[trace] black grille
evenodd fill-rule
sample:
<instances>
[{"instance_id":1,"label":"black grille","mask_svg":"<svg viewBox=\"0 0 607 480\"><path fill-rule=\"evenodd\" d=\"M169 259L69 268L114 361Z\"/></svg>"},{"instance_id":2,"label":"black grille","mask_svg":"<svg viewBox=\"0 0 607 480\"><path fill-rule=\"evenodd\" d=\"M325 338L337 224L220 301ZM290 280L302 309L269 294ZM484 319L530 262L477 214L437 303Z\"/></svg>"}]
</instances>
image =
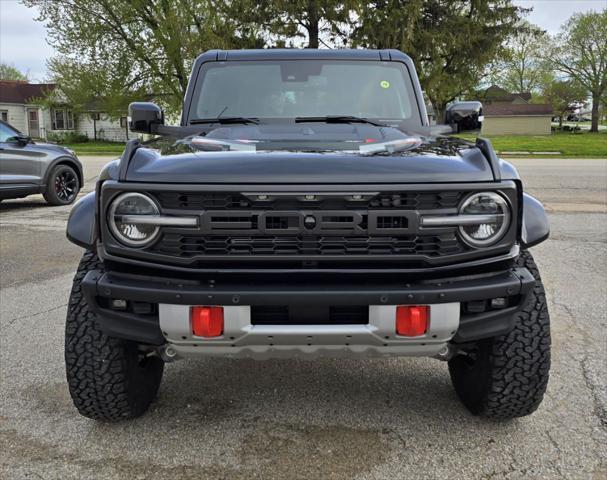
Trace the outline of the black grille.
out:
<instances>
[{"instance_id":1,"label":"black grille","mask_svg":"<svg viewBox=\"0 0 607 480\"><path fill-rule=\"evenodd\" d=\"M237 193L204 193L172 192L161 192L156 194L159 202L164 208L193 210L212 209L240 209L250 207L251 203L244 196Z\"/></svg>"},{"instance_id":2,"label":"black grille","mask_svg":"<svg viewBox=\"0 0 607 480\"><path fill-rule=\"evenodd\" d=\"M456 208L461 201L463 193L458 191L446 191L444 192L411 192L381 193L367 200L362 200L347 199L348 195L344 192L344 197L328 197L322 198L322 193L317 201L301 200L294 198L276 198L268 200L251 200L239 193L225 192L160 192L155 195L164 209L201 210L210 209L215 210L248 209L246 208L267 210L318 209L334 210L345 209L382 209L423 210Z\"/></svg>"},{"instance_id":3,"label":"black grille","mask_svg":"<svg viewBox=\"0 0 607 480\"><path fill-rule=\"evenodd\" d=\"M253 262L262 256L274 258L275 262L297 260L308 261L312 257L328 262L346 263L350 256L388 258L393 255L410 258L415 263L418 257L447 257L467 252L469 248L459 239L456 228L445 228L440 231L425 232L418 227L419 213L438 210L444 213L455 213L465 195L466 191L401 191L373 193L358 192L302 193L265 193L171 191L154 193L163 210L174 210L200 216L200 224L197 230L166 229L159 240L146 251L180 259L193 265L211 257L213 261L238 256Z\"/></svg>"},{"instance_id":4,"label":"black grille","mask_svg":"<svg viewBox=\"0 0 607 480\"><path fill-rule=\"evenodd\" d=\"M237 235L223 236L208 236L173 234L165 234L153 248L158 253L186 258L202 255L357 255L411 255L440 256L461 253L464 249L454 232L440 235L392 236L276 236L241 236Z\"/></svg>"}]
</instances>

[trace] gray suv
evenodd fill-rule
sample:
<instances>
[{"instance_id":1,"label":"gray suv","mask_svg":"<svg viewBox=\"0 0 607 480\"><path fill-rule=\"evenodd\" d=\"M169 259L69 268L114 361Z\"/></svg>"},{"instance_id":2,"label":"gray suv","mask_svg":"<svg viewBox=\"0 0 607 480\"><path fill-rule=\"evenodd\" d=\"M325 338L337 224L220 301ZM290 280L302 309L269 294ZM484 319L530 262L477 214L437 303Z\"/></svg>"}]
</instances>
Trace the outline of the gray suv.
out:
<instances>
[{"instance_id":1,"label":"gray suv","mask_svg":"<svg viewBox=\"0 0 607 480\"><path fill-rule=\"evenodd\" d=\"M71 204L76 198L83 182L82 165L73 151L57 145L33 142L31 138L22 134L17 130L5 122L0 121L0 200L24 197L33 194L42 193L46 201L53 205L64 205Z\"/></svg>"}]
</instances>

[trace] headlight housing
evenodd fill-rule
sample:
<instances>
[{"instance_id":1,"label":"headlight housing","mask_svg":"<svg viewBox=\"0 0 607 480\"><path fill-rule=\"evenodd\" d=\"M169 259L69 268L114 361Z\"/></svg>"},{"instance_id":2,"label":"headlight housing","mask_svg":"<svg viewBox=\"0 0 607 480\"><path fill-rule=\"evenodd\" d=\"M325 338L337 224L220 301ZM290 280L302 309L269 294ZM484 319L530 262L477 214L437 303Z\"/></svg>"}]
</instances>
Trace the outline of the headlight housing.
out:
<instances>
[{"instance_id":1,"label":"headlight housing","mask_svg":"<svg viewBox=\"0 0 607 480\"><path fill-rule=\"evenodd\" d=\"M466 198L460 207L459 214L462 216L470 215L486 217L484 222L477 222L469 224L464 224L459 227L459 231L465 242L474 247L485 247L493 244L500 240L507 230L510 224L511 214L511 210L507 200L499 194L494 192L482 192L473 194Z\"/></svg>"},{"instance_id":2,"label":"headlight housing","mask_svg":"<svg viewBox=\"0 0 607 480\"><path fill-rule=\"evenodd\" d=\"M156 216L159 215L159 209L155 202L148 196L140 193L132 192L121 194L112 201L108 213L108 224L113 235L122 243L131 247L142 247L150 244L155 240L158 235L160 230L157 225L151 225L140 222L128 222L128 216L132 215L141 216L152 215Z\"/></svg>"}]
</instances>

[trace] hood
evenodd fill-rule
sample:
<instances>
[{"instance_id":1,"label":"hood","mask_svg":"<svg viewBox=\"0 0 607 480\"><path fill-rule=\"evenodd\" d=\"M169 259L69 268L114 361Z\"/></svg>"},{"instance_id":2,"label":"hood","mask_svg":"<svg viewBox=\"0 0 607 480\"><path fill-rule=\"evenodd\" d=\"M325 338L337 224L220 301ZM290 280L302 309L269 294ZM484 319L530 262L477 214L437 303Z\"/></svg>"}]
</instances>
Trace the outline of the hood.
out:
<instances>
[{"instance_id":1,"label":"hood","mask_svg":"<svg viewBox=\"0 0 607 480\"><path fill-rule=\"evenodd\" d=\"M280 141L282 148L275 150L264 149L253 151L200 151L188 141L175 142L163 137L135 151L126 172L126 181L139 182L198 184L361 184L482 182L494 180L490 164L477 147L462 140L444 137L424 138L413 149L391 154L362 155L355 150L367 139L392 140L408 136L393 128L380 128L369 125L335 125L322 129L322 140L314 134L315 126L305 124L296 126L299 131L264 131L264 126L240 127L221 127L206 137L228 140ZM284 148L285 142L299 143L303 136L313 137L319 142L349 142L353 145L346 150L323 150L313 151Z\"/></svg>"},{"instance_id":2,"label":"hood","mask_svg":"<svg viewBox=\"0 0 607 480\"><path fill-rule=\"evenodd\" d=\"M30 145L41 150L48 152L55 152L59 154L74 156L73 152L69 149L65 147L55 144L49 143L45 143L37 141Z\"/></svg>"}]
</instances>

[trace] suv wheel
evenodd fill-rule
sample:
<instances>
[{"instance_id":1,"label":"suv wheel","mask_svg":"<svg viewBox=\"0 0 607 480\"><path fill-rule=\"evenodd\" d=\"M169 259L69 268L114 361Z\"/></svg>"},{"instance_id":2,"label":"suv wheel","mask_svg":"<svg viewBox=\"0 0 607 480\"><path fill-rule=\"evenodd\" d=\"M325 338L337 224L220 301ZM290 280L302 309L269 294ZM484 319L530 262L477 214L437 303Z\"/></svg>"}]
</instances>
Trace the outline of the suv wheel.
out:
<instances>
[{"instance_id":1,"label":"suv wheel","mask_svg":"<svg viewBox=\"0 0 607 480\"><path fill-rule=\"evenodd\" d=\"M537 409L543 398L548 383L550 363L550 333L549 318L544 289L538 269L529 251L523 251L517 261L517 266L526 268L534 275L536 282L534 289L528 296L526 305L517 315L515 326L507 335L477 342L449 361L449 372L456 392L464 404L473 414L495 419L508 419L529 415Z\"/></svg>"},{"instance_id":2,"label":"suv wheel","mask_svg":"<svg viewBox=\"0 0 607 480\"><path fill-rule=\"evenodd\" d=\"M58 165L53 168L49 176L46 190L43 194L46 201L52 205L67 205L72 203L76 198L80 189L80 184L78 176L75 170L70 165Z\"/></svg>"},{"instance_id":3,"label":"suv wheel","mask_svg":"<svg viewBox=\"0 0 607 480\"><path fill-rule=\"evenodd\" d=\"M81 414L94 420L115 421L137 417L144 413L156 396L163 375L164 362L159 357L145 355L136 343L109 337L100 330L96 321L97 315L90 309L81 289L81 282L87 272L93 269L101 270L103 266L94 252L86 252L81 260L74 280L69 302L66 326L65 349L66 372L70 394L74 404Z\"/></svg>"}]
</instances>

